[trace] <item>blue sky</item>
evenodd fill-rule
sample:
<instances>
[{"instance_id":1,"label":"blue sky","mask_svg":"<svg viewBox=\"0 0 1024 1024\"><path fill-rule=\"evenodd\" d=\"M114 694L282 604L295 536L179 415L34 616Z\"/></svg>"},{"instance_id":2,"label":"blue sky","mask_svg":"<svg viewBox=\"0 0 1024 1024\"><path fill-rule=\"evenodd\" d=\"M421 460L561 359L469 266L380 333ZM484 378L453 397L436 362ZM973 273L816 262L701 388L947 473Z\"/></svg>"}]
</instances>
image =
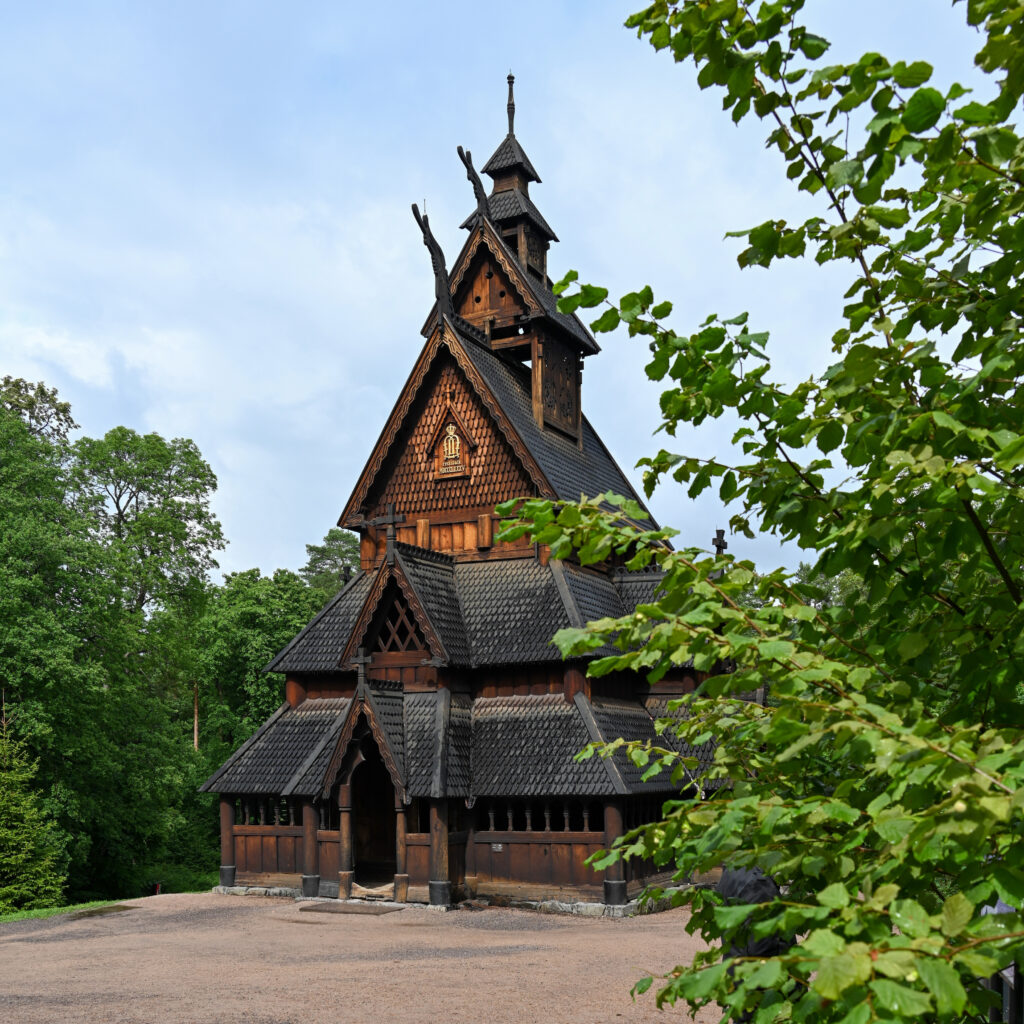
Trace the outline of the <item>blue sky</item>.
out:
<instances>
[{"instance_id":1,"label":"blue sky","mask_svg":"<svg viewBox=\"0 0 1024 1024\"><path fill-rule=\"evenodd\" d=\"M455 149L461 143L481 165L505 134L506 73L516 72L517 134L544 181L530 193L561 240L548 259L554 278L571 267L618 295L646 283L675 303L675 329L690 330L708 314L750 310L752 325L770 330L779 376L794 381L827 365L848 275L809 262L740 273L727 231L815 210L791 191L756 122L734 127L715 94L696 89L692 66L677 66L621 27L631 4L522 2L509 9L479 4L77 3L5 4L0 71L0 371L57 386L88 435L119 425L194 439L220 478L215 507L231 543L220 559L223 570L296 568L336 520L423 342L418 332L433 298L433 275L408 204L424 201L450 264L463 242L459 225L474 203ZM873 48L895 58L931 60L940 87L955 79L971 85L976 36L964 26L964 8L938 0L809 0L806 21L845 60ZM655 449L657 388L645 382L641 347L614 334L585 366L583 407L624 469ZM650 502L657 517L681 530L681 543L705 544L729 516L711 495L695 503L670 484ZM688 454L728 457L729 426L713 425L679 436L673 447ZM733 539L730 551L768 568L800 559L770 538Z\"/></svg>"}]
</instances>

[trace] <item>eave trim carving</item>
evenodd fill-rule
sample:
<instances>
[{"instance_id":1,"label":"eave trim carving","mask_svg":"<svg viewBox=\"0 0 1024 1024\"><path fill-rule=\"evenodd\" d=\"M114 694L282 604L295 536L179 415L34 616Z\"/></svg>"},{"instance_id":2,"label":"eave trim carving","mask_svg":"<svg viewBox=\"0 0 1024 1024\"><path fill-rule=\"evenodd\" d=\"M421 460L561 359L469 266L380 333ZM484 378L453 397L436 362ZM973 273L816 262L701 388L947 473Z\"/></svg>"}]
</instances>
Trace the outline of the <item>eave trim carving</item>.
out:
<instances>
[{"instance_id":1,"label":"eave trim carving","mask_svg":"<svg viewBox=\"0 0 1024 1024\"><path fill-rule=\"evenodd\" d=\"M379 719L370 689L365 684L361 684L350 706L349 713L337 742L325 774L321 798L328 798L352 739L355 728L361 715L365 716L395 789L403 803L407 803L404 779L399 771L385 733L380 724Z\"/></svg>"}]
</instances>

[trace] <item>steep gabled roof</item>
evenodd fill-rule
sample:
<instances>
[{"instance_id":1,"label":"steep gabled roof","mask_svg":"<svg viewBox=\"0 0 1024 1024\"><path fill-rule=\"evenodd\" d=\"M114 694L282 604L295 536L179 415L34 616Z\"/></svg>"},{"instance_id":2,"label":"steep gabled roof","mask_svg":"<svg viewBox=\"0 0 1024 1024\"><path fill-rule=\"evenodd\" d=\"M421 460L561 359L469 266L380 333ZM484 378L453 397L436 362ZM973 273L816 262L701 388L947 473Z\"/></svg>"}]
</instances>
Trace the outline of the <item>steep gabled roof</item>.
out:
<instances>
[{"instance_id":1,"label":"steep gabled roof","mask_svg":"<svg viewBox=\"0 0 1024 1024\"><path fill-rule=\"evenodd\" d=\"M465 337L459 337L460 348L476 370L531 455L539 466L550 489L550 496L567 501L578 501L582 493L592 497L609 490L632 498L643 506L643 502L602 442L586 417L582 417L582 447L558 432L540 429L533 415L530 370Z\"/></svg>"},{"instance_id":2,"label":"steep gabled roof","mask_svg":"<svg viewBox=\"0 0 1024 1024\"><path fill-rule=\"evenodd\" d=\"M395 452L397 443L414 409L416 400L432 367L440 355L447 353L453 357L511 449L540 494L555 495L539 466L500 404L481 379L479 373L464 351L466 345L480 345L464 336L459 340L450 321L446 320L444 330L435 330L424 347L373 449L339 520L340 526L357 526L360 520L359 511L391 455Z\"/></svg>"},{"instance_id":3,"label":"steep gabled roof","mask_svg":"<svg viewBox=\"0 0 1024 1024\"><path fill-rule=\"evenodd\" d=\"M396 565L405 575L441 644L443 650L438 654L451 664L469 665L471 658L455 577L455 562L451 556L399 543L395 545L396 551Z\"/></svg>"},{"instance_id":4,"label":"steep gabled roof","mask_svg":"<svg viewBox=\"0 0 1024 1024\"><path fill-rule=\"evenodd\" d=\"M516 255L504 241L493 222L474 213L464 222L463 227L476 223L451 268L450 285L454 297L481 244L485 246L512 281L529 306L531 318L541 317L563 330L586 356L600 351L600 347L582 321L574 314L563 314L557 308L557 298L545 284L523 269ZM436 322L436 303L424 325L423 334Z\"/></svg>"}]
</instances>

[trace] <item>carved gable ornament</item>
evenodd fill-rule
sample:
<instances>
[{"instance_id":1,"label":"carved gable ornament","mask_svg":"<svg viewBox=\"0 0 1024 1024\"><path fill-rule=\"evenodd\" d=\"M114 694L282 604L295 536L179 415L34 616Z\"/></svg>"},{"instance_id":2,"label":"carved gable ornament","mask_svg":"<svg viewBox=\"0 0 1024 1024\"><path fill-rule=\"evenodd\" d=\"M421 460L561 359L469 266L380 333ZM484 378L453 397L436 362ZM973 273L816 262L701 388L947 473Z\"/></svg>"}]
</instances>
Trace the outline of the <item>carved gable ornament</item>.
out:
<instances>
[{"instance_id":1,"label":"carved gable ornament","mask_svg":"<svg viewBox=\"0 0 1024 1024\"><path fill-rule=\"evenodd\" d=\"M449 401L427 448L427 457L432 460L435 480L465 477L469 475L473 451L477 448L477 443L449 399Z\"/></svg>"}]
</instances>

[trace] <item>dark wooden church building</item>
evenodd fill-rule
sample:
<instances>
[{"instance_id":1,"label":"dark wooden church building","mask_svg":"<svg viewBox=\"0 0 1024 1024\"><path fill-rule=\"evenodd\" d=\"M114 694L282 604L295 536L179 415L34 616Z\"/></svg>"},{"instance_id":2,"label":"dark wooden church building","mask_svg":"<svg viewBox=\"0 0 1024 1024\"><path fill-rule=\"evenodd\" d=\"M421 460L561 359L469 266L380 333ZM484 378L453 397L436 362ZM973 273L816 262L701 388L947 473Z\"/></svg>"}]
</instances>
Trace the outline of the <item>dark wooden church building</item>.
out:
<instances>
[{"instance_id":1,"label":"dark wooden church building","mask_svg":"<svg viewBox=\"0 0 1024 1024\"><path fill-rule=\"evenodd\" d=\"M361 537L361 570L267 667L286 676L285 703L202 787L221 796L222 885L300 886L305 895L371 894L444 905L467 896L577 899L623 904L643 886L645 865L619 863L599 873L584 862L626 829L657 814L671 787L665 775L647 782L626 758L574 760L588 741L656 738L653 723L673 696L692 690L695 680L686 671L651 688L641 676L587 679L585 661L563 661L550 639L558 629L628 612L653 595L659 577L551 560L543 546L496 540L495 504L520 495L568 500L609 491L639 498L581 410L583 362L600 350L581 320L558 311L547 270L548 246L557 239L528 190L541 179L513 131L512 79L509 75L508 133L482 169L494 182L488 195L468 155L460 151L478 206L463 225L469 236L449 272L426 219L413 207L434 265L437 301L423 329L425 343L338 521Z\"/></svg>"}]
</instances>

